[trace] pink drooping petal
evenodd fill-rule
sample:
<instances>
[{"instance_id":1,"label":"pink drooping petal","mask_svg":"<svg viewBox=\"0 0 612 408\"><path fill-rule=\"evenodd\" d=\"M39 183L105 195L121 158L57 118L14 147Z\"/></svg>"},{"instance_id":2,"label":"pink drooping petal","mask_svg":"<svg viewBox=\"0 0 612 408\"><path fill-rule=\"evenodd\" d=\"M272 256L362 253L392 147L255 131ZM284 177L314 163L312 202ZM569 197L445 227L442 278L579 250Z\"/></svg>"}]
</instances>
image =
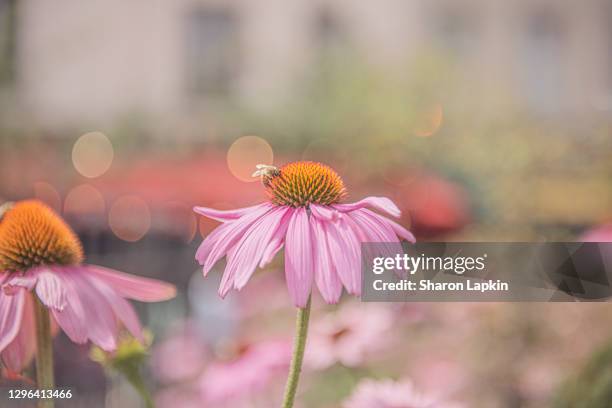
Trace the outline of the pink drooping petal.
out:
<instances>
[{"instance_id":1,"label":"pink drooping petal","mask_svg":"<svg viewBox=\"0 0 612 408\"><path fill-rule=\"evenodd\" d=\"M222 222L226 222L238 219L243 216L259 209L269 207L269 203L263 203L257 205L244 208L235 209L229 210L220 210L204 207L197 206L193 208L194 212L212 219Z\"/></svg>"},{"instance_id":2,"label":"pink drooping petal","mask_svg":"<svg viewBox=\"0 0 612 408\"><path fill-rule=\"evenodd\" d=\"M7 272L0 272L0 287L2 286L6 279L8 279L9 275L9 273Z\"/></svg>"},{"instance_id":3,"label":"pink drooping petal","mask_svg":"<svg viewBox=\"0 0 612 408\"><path fill-rule=\"evenodd\" d=\"M210 254L215 245L225 237L232 228L236 228L234 223L227 223L217 227L209 234L206 237L202 243L198 248L196 252L195 258L200 265L205 265ZM206 276L210 270L204 269L204 276Z\"/></svg>"},{"instance_id":4,"label":"pink drooping petal","mask_svg":"<svg viewBox=\"0 0 612 408\"><path fill-rule=\"evenodd\" d=\"M118 330L117 321L113 309L104 295L85 275L88 272L80 267L72 267L72 271L67 268L63 268L62 279L66 282L70 282L74 291L80 299L84 320L80 323L84 325L87 332L87 338L104 350L109 351L115 350L117 345L117 334ZM58 320L58 322L63 329L62 322Z\"/></svg>"},{"instance_id":5,"label":"pink drooping petal","mask_svg":"<svg viewBox=\"0 0 612 408\"><path fill-rule=\"evenodd\" d=\"M268 265L282 248L284 244L284 234L281 238L280 234L276 234L270 241L264 250L262 257L259 264L259 268L263 268Z\"/></svg>"},{"instance_id":6,"label":"pink drooping petal","mask_svg":"<svg viewBox=\"0 0 612 408\"><path fill-rule=\"evenodd\" d=\"M19 331L17 335L14 339L0 354L2 362L10 371L17 373L22 372L29 364L35 354L36 348L36 341L35 322L33 300L31 295L26 293L24 296L24 307Z\"/></svg>"},{"instance_id":7,"label":"pink drooping petal","mask_svg":"<svg viewBox=\"0 0 612 408\"><path fill-rule=\"evenodd\" d=\"M372 217L372 218L376 219L381 223L386 224L391 227L395 234L401 238L406 240L412 243L416 243L416 239L412 233L408 230L394 221L384 217L378 214L366 209L362 210Z\"/></svg>"},{"instance_id":8,"label":"pink drooping petal","mask_svg":"<svg viewBox=\"0 0 612 408\"><path fill-rule=\"evenodd\" d=\"M0 290L0 351L3 351L16 337L20 329L24 310L25 298L27 292L23 289L18 289L13 294L8 295Z\"/></svg>"},{"instance_id":9,"label":"pink drooping petal","mask_svg":"<svg viewBox=\"0 0 612 408\"><path fill-rule=\"evenodd\" d=\"M236 246L236 252L234 257L228 264L226 269L236 268L236 272L234 282L234 287L239 290L243 288L246 284L256 268L261 258L266 247L282 223L288 223L287 215L289 208L281 206L274 209L264 217L260 218L246 232Z\"/></svg>"},{"instance_id":10,"label":"pink drooping petal","mask_svg":"<svg viewBox=\"0 0 612 408\"><path fill-rule=\"evenodd\" d=\"M232 269L233 270L227 270L223 273L220 284L218 292L221 298L225 298L225 297L233 287L236 270ZM233 261L237 247L235 246L230 248L227 254L227 262L228 264Z\"/></svg>"},{"instance_id":11,"label":"pink drooping petal","mask_svg":"<svg viewBox=\"0 0 612 408\"><path fill-rule=\"evenodd\" d=\"M259 267L262 268L271 262L274 257L282 248L284 244L289 222L293 214L294 210L293 208L288 208L283 219L267 245L264 250L260 262Z\"/></svg>"},{"instance_id":12,"label":"pink drooping petal","mask_svg":"<svg viewBox=\"0 0 612 408\"><path fill-rule=\"evenodd\" d=\"M62 279L67 296L65 307L61 310L51 310L53 317L57 323L71 340L78 344L83 344L87 342L88 338L88 323L86 313L82 304L79 293L74 283L71 279L64 279L64 273L61 271L55 271ZM66 271L69 274L75 271Z\"/></svg>"},{"instance_id":13,"label":"pink drooping petal","mask_svg":"<svg viewBox=\"0 0 612 408\"><path fill-rule=\"evenodd\" d=\"M260 206L251 212L236 220L226 223L219 227L208 236L206 238L200 246L195 257L203 267L204 276L211 270L215 263L225 256L232 247L234 247L243 235L252 224L261 217L265 215L275 207L270 204L266 204Z\"/></svg>"},{"instance_id":14,"label":"pink drooping petal","mask_svg":"<svg viewBox=\"0 0 612 408\"><path fill-rule=\"evenodd\" d=\"M338 218L339 215L337 210L332 207L328 206L324 206L311 203L309 207L311 211L313 216L320 219L328 221L332 221Z\"/></svg>"},{"instance_id":15,"label":"pink drooping petal","mask_svg":"<svg viewBox=\"0 0 612 408\"><path fill-rule=\"evenodd\" d=\"M394 217L400 217L401 212L397 206L389 199L385 197L367 197L357 202L348 204L336 204L332 206L337 210L341 212L350 212L367 207L371 207L386 213Z\"/></svg>"},{"instance_id":16,"label":"pink drooping petal","mask_svg":"<svg viewBox=\"0 0 612 408\"><path fill-rule=\"evenodd\" d=\"M361 255L360 240L353 230L350 226L350 220L347 214L342 214L338 221L327 225L328 241L330 251L335 268L342 283L345 287L348 293L356 295L361 295Z\"/></svg>"},{"instance_id":17,"label":"pink drooping petal","mask_svg":"<svg viewBox=\"0 0 612 408\"><path fill-rule=\"evenodd\" d=\"M372 216L364 209L360 209L347 214L352 223L357 235L363 236L362 243L374 244L361 249L367 251L362 255L369 259L377 256L390 257L394 257L398 254L404 253L401 243L392 228L387 224L380 221L376 218Z\"/></svg>"},{"instance_id":18,"label":"pink drooping petal","mask_svg":"<svg viewBox=\"0 0 612 408\"><path fill-rule=\"evenodd\" d=\"M103 281L92 275L88 277L88 278L93 286L101 293L111 306L115 315L118 320L122 321L125 326L131 334L141 342L144 340L139 319L132 305L119 295L108 285Z\"/></svg>"},{"instance_id":19,"label":"pink drooping petal","mask_svg":"<svg viewBox=\"0 0 612 408\"><path fill-rule=\"evenodd\" d=\"M63 310L66 304L66 290L60 277L59 277L49 269L43 269L38 271L36 275L37 281L35 289L38 296L42 303L50 309Z\"/></svg>"},{"instance_id":20,"label":"pink drooping petal","mask_svg":"<svg viewBox=\"0 0 612 408\"><path fill-rule=\"evenodd\" d=\"M137 276L94 265L82 265L83 273L94 275L107 284L121 296L126 298L144 302L154 302L167 300L176 296L176 289L174 285L154 279Z\"/></svg>"},{"instance_id":21,"label":"pink drooping petal","mask_svg":"<svg viewBox=\"0 0 612 408\"><path fill-rule=\"evenodd\" d=\"M331 253L328 244L328 235L327 228L330 222L322 221L312 216L311 220L313 235L313 242L317 243L314 247L315 261L314 267L315 281L324 300L329 304L334 304L338 302L342 293L342 284L339 278L333 262L334 254Z\"/></svg>"},{"instance_id":22,"label":"pink drooping petal","mask_svg":"<svg viewBox=\"0 0 612 408\"><path fill-rule=\"evenodd\" d=\"M360 225L367 237L374 239L369 242L380 243L398 243L399 239L391 227L386 222L382 222L379 218L372 215L373 213L366 209L360 209L350 213L349 216ZM397 244L392 247L397 248Z\"/></svg>"},{"instance_id":23,"label":"pink drooping petal","mask_svg":"<svg viewBox=\"0 0 612 408\"><path fill-rule=\"evenodd\" d=\"M287 282L288 290L295 306L302 308L306 306L312 287L314 276L314 255L312 237L312 229L307 212L304 208L297 208L290 219L286 238L285 251L285 274Z\"/></svg>"},{"instance_id":24,"label":"pink drooping petal","mask_svg":"<svg viewBox=\"0 0 612 408\"><path fill-rule=\"evenodd\" d=\"M220 240L224 240L227 235L234 229L239 222L246 223L245 221L253 220L269 211L273 207L269 203L266 203L247 208L253 210L242 214L241 217L230 220L218 227L207 236L198 249L195 257L201 265L205 265L208 258L215 246ZM204 270L205 276L210 269L210 268ZM211 263L214 265L216 261Z\"/></svg>"}]
</instances>

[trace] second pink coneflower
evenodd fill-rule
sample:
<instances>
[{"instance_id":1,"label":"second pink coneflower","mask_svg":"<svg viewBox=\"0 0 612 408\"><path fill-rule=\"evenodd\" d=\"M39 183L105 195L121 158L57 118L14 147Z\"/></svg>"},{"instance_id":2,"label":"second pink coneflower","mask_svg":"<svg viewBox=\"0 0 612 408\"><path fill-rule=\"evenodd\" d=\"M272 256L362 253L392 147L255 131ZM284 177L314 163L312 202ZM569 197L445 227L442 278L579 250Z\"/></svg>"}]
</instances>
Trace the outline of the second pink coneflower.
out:
<instances>
[{"instance_id":1,"label":"second pink coneflower","mask_svg":"<svg viewBox=\"0 0 612 408\"><path fill-rule=\"evenodd\" d=\"M0 216L0 361L10 372L18 372L24 369L35 354L37 359L37 379L39 388L53 388L53 372L51 338L51 326L58 325L73 342L80 343L90 341L107 351L115 351L121 323L137 338L142 338L140 322L133 308L126 299L131 299L148 302L171 299L176 293L175 286L159 281L131 275L98 266L83 264L83 252L79 239L65 222L43 203L34 200L30 200L3 207ZM53 406L50 399L45 406Z\"/></svg>"}]
</instances>

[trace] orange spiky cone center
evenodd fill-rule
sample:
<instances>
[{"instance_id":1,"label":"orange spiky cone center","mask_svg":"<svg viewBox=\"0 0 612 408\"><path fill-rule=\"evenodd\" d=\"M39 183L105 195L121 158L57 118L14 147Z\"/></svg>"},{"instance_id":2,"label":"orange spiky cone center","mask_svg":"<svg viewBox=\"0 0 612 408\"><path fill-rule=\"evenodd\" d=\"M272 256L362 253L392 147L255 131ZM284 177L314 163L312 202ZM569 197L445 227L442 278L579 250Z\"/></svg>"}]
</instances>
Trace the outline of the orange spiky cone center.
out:
<instances>
[{"instance_id":1,"label":"orange spiky cone center","mask_svg":"<svg viewBox=\"0 0 612 408\"><path fill-rule=\"evenodd\" d=\"M300 161L287 164L275 172L263 177L263 182L270 200L275 204L296 207L306 207L311 203L323 205L328 205L340 202L347 194L343 181L337 173L330 167L320 163L307 161Z\"/></svg>"},{"instance_id":2,"label":"orange spiky cone center","mask_svg":"<svg viewBox=\"0 0 612 408\"><path fill-rule=\"evenodd\" d=\"M34 200L18 202L4 214L0 220L0 271L9 271L13 272L22 271L42 265L72 265L81 263L83 259L83 252L81 244L77 236L67 224L47 206L41 202Z\"/></svg>"}]
</instances>

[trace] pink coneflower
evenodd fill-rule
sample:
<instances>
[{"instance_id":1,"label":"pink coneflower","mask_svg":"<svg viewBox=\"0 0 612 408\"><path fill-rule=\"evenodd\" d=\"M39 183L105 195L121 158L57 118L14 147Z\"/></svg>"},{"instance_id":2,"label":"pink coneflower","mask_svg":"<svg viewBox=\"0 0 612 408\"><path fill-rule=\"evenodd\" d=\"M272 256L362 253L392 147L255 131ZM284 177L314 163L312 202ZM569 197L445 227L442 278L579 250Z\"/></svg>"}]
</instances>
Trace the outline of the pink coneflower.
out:
<instances>
[{"instance_id":1,"label":"pink coneflower","mask_svg":"<svg viewBox=\"0 0 612 408\"><path fill-rule=\"evenodd\" d=\"M33 355L37 354L37 368L52 369L50 327L56 323L73 342L82 343L89 341L108 351L116 350L120 322L136 337L142 338L141 326L134 310L125 298L148 302L166 300L176 295L174 286L159 281L133 276L98 266L83 264L83 253L80 241L68 225L49 208L40 202L32 200L19 202L5 209L0 222L0 318L0 356L4 365L11 371L20 371L26 366ZM51 387L48 383L41 385L39 372L39 386Z\"/></svg>"},{"instance_id":2,"label":"pink coneflower","mask_svg":"<svg viewBox=\"0 0 612 408\"><path fill-rule=\"evenodd\" d=\"M201 379L201 385L202 397L207 404L237 403L244 400L252 400L254 396L267 388L275 378L281 377L289 367L289 361L291 354L291 342L283 340L267 340L261 342L244 345L238 349L235 356L225 361L216 361L209 364Z\"/></svg>"},{"instance_id":3,"label":"pink coneflower","mask_svg":"<svg viewBox=\"0 0 612 408\"><path fill-rule=\"evenodd\" d=\"M407 380L395 381L389 379L381 380L364 379L358 384L353 393L343 404L343 408L460 408L455 404L450 404L439 402L432 398L416 391L411 381Z\"/></svg>"},{"instance_id":4,"label":"pink coneflower","mask_svg":"<svg viewBox=\"0 0 612 408\"><path fill-rule=\"evenodd\" d=\"M233 288L239 290L245 286L256 268L266 266L281 249L285 246L285 275L289 292L295 306L302 308L306 306L314 282L327 303L337 303L341 295L343 285L349 294L361 295L360 243L365 242L399 242L398 237L414 242L414 236L400 225L366 208L370 207L398 218L401 212L392 201L383 197L369 197L352 204L340 204L341 200L346 196L346 189L342 180L334 170L323 164L312 162L293 162L282 167L262 166L254 174L260 176L270 201L250 207L227 211L195 206L195 212L224 223L206 237L197 252L196 258L202 266L205 276L217 262L227 255L227 263L218 293L223 297Z\"/></svg>"},{"instance_id":5,"label":"pink coneflower","mask_svg":"<svg viewBox=\"0 0 612 408\"><path fill-rule=\"evenodd\" d=\"M269 198L267 202L246 208L224 211L201 207L193 209L198 213L224 223L207 236L195 255L206 275L219 260L227 256L227 262L218 293L223 297L233 288L239 290L246 285L256 268L266 266L281 249L285 246L285 277L290 296L298 311L294 350L283 404L284 408L293 407L306 342L312 286L316 284L326 303L337 303L344 287L349 294L361 294L361 243L372 242L399 244L401 238L414 242L414 236L400 225L366 208L371 207L395 217L400 217L400 211L392 201L383 197L369 197L352 204L341 204L347 193L343 181L335 171L323 164L305 161L290 163L282 167L259 165L254 175L260 177ZM390 252L399 247L391 244Z\"/></svg>"},{"instance_id":6,"label":"pink coneflower","mask_svg":"<svg viewBox=\"0 0 612 408\"><path fill-rule=\"evenodd\" d=\"M346 303L335 313L326 315L312 326L311 333L306 352L306 363L308 367L315 369L325 369L336 363L349 367L355 367L364 363L378 352L388 349L390 338L390 331L393 326L394 318L392 312L386 306L374 304L362 304Z\"/></svg>"}]
</instances>

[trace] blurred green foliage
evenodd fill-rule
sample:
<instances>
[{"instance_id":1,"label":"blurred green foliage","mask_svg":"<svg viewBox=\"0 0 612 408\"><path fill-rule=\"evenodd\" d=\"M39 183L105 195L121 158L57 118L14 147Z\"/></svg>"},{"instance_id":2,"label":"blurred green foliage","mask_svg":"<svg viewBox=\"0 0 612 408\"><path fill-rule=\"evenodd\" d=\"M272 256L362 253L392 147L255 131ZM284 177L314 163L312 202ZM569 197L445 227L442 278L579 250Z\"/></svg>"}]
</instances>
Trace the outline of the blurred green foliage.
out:
<instances>
[{"instance_id":1,"label":"blurred green foliage","mask_svg":"<svg viewBox=\"0 0 612 408\"><path fill-rule=\"evenodd\" d=\"M360 180L379 181L385 172L406 173L415 168L434 172L460 183L470 191L476 208L485 209L478 216L483 222L498 226L528 226L523 238L535 238L542 231L532 231L546 225L548 239L566 239L584 226L608 218L612 212L612 163L609 159L612 151L612 140L609 136L609 120L605 117L578 115L537 116L522 108L520 103L501 90L483 90L480 84L465 84L460 69L451 62L435 55L423 55L396 72L382 71L363 61L324 64L306 75L301 87L290 101L271 113L244 116L245 128L267 138L277 150L288 152L291 158L319 159L333 163L346 162L346 169L359 169ZM431 123L431 110L441 108L441 123ZM425 138L419 130L424 126L433 127ZM492 233L500 238L500 230Z\"/></svg>"},{"instance_id":2,"label":"blurred green foliage","mask_svg":"<svg viewBox=\"0 0 612 408\"><path fill-rule=\"evenodd\" d=\"M562 384L553 405L554 408L612 408L612 343L608 343L605 347L593 354L583 369L576 375Z\"/></svg>"}]
</instances>

